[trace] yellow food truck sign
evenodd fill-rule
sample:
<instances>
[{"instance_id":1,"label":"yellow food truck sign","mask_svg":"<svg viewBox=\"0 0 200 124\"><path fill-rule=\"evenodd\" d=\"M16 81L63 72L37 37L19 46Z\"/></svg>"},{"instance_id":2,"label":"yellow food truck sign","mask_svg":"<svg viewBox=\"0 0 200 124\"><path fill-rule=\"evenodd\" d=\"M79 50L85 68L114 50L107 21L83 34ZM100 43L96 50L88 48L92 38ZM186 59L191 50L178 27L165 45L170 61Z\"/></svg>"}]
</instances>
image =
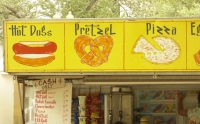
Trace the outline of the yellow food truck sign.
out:
<instances>
[{"instance_id":1,"label":"yellow food truck sign","mask_svg":"<svg viewBox=\"0 0 200 124\"><path fill-rule=\"evenodd\" d=\"M148 19L150 20L40 20L28 21L24 20L14 21L5 21L4 24L5 59L5 71L8 72L154 72L158 71L159 72L200 72L200 20L196 19L176 19L154 20Z\"/></svg>"}]
</instances>

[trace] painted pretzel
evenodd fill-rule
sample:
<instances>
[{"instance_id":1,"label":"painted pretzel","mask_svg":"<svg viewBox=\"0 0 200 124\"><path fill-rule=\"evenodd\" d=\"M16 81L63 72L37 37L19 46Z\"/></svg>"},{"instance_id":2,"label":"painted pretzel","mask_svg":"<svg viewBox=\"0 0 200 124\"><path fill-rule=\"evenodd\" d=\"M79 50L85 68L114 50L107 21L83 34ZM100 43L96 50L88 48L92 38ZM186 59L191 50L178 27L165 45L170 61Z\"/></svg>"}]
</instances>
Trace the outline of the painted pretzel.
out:
<instances>
[{"instance_id":1,"label":"painted pretzel","mask_svg":"<svg viewBox=\"0 0 200 124\"><path fill-rule=\"evenodd\" d=\"M78 56L81 58L81 62L84 63L85 63L91 66L98 66L108 61L108 57L111 51L113 44L113 40L111 36L107 35L103 35L96 38L94 40L88 36L84 35L82 35L76 38L74 43L74 47ZM86 52L85 48L86 46L90 46L90 51L88 52ZM100 47L98 46L102 46L103 48L102 50L98 48Z\"/></svg>"}]
</instances>

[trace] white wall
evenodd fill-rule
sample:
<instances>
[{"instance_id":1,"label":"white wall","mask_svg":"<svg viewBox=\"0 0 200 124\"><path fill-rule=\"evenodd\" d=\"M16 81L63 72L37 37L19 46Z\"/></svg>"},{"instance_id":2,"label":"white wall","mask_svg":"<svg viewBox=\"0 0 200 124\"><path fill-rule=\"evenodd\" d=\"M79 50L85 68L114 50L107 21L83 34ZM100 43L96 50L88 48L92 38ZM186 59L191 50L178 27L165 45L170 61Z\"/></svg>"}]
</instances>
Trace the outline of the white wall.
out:
<instances>
[{"instance_id":1,"label":"white wall","mask_svg":"<svg viewBox=\"0 0 200 124\"><path fill-rule=\"evenodd\" d=\"M3 71L3 47L4 46L0 45L0 124L13 124L14 120L13 118L14 112L14 91L13 76L5 73Z\"/></svg>"},{"instance_id":2,"label":"white wall","mask_svg":"<svg viewBox=\"0 0 200 124\"><path fill-rule=\"evenodd\" d=\"M13 120L14 106L14 93L13 76L6 74L0 74L0 124L13 124Z\"/></svg>"}]
</instances>

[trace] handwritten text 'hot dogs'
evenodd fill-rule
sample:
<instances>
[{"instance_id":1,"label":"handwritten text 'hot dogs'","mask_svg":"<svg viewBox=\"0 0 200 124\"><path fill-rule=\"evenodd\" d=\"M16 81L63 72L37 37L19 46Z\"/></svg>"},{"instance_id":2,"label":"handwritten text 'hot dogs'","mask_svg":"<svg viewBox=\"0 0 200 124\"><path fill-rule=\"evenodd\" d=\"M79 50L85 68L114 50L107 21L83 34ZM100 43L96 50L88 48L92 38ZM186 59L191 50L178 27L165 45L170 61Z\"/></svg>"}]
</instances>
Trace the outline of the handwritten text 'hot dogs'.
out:
<instances>
[{"instance_id":1,"label":"handwritten text 'hot dogs'","mask_svg":"<svg viewBox=\"0 0 200 124\"><path fill-rule=\"evenodd\" d=\"M52 36L52 31L45 28L47 27L44 25L40 27L39 26L31 25L30 25L29 29L28 28L28 26L22 25L10 25L12 26L8 29L12 31L12 36L26 36L29 34L26 34L27 30L28 30L30 30L30 31L29 35L31 36Z\"/></svg>"}]
</instances>

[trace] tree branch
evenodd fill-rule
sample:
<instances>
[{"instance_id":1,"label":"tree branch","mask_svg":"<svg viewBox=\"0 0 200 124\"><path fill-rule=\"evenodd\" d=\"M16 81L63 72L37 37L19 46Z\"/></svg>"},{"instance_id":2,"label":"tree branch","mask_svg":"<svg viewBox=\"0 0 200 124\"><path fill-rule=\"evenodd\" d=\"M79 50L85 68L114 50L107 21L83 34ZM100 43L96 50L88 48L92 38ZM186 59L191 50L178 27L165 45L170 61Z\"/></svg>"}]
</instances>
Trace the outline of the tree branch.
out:
<instances>
[{"instance_id":1,"label":"tree branch","mask_svg":"<svg viewBox=\"0 0 200 124\"><path fill-rule=\"evenodd\" d=\"M18 18L21 18L18 14L16 10L15 10L11 7L9 7L9 6L5 4L1 4L8 9L8 10L12 12L10 14Z\"/></svg>"},{"instance_id":2,"label":"tree branch","mask_svg":"<svg viewBox=\"0 0 200 124\"><path fill-rule=\"evenodd\" d=\"M116 3L117 1L120 6L121 7L123 7L122 8L125 12L125 13L128 18L129 15L127 11L123 5L121 3L121 2L116 0Z\"/></svg>"},{"instance_id":3,"label":"tree branch","mask_svg":"<svg viewBox=\"0 0 200 124\"><path fill-rule=\"evenodd\" d=\"M89 5L87 7L85 11L86 12L90 10L94 4L94 3L98 1L99 0L91 0Z\"/></svg>"}]
</instances>

